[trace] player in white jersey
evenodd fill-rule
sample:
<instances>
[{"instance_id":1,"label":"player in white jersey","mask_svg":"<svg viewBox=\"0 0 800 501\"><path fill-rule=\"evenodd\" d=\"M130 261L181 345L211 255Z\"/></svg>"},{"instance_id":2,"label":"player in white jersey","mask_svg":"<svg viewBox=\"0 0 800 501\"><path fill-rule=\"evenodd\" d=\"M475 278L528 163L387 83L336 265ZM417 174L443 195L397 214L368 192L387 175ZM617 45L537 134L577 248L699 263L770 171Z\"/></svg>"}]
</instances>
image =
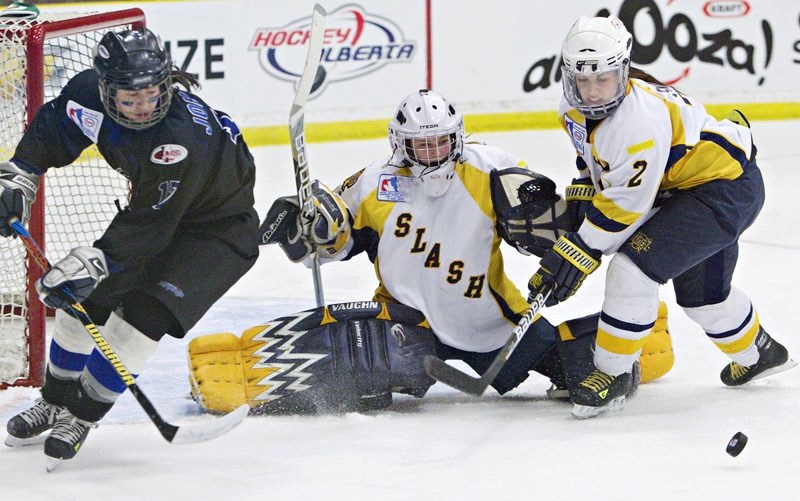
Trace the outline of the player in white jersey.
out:
<instances>
[{"instance_id":1,"label":"player in white jersey","mask_svg":"<svg viewBox=\"0 0 800 501\"><path fill-rule=\"evenodd\" d=\"M309 230L311 243L304 240L296 197L285 197L275 202L262 226L262 243L278 242L293 262L304 261L316 249L321 262L348 259L364 251L373 263L380 282L372 300L401 303L422 312L436 338L436 355L443 359L461 359L483 374L528 308L525 298L505 273L500 244L503 239L526 254L543 255L570 224L564 201L556 194L554 182L525 168L525 163L514 155L495 147L465 142L463 118L442 96L427 89L406 96L388 126L392 153L377 160L343 182L335 193L315 182L313 192L317 212ZM564 385L560 361L553 350L559 333L543 318L536 320L492 385L502 394L520 384L533 369ZM587 362L592 358L586 344ZM594 335L597 316L590 331Z\"/></svg>"},{"instance_id":2,"label":"player in white jersey","mask_svg":"<svg viewBox=\"0 0 800 501\"><path fill-rule=\"evenodd\" d=\"M569 32L562 48L564 97L559 111L562 124L576 150L579 176L568 189L566 198L577 223L573 231L561 237L541 261L541 266L528 285L534 294L546 283L555 283L553 301L567 300L598 265L602 255L613 255L606 277L605 297L598 328L594 358L596 369L572 394L575 417L590 417L621 405L631 383L630 370L657 315L659 286L672 279L678 303L732 361L721 371L723 384L734 387L794 366L785 349L764 330L748 297L730 282L738 258L738 238L755 220L764 202L764 188L748 123L741 112L721 122L708 115L702 104L630 65L632 36L617 17L580 18Z\"/></svg>"}]
</instances>

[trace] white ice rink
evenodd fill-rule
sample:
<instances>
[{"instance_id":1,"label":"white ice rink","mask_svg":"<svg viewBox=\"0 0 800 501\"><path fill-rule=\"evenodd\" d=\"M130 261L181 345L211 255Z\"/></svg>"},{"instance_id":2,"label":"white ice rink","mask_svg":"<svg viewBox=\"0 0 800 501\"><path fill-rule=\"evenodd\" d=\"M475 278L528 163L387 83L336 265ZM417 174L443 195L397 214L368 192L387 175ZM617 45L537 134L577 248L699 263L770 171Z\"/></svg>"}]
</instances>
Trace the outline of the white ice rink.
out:
<instances>
[{"instance_id":1,"label":"white ice rink","mask_svg":"<svg viewBox=\"0 0 800 501\"><path fill-rule=\"evenodd\" d=\"M423 400L400 396L389 410L373 415L247 418L241 426L215 441L192 445L172 445L163 440L133 398L126 394L90 436L78 456L48 475L42 448L11 449L0 446L0 497L5 500L181 499L350 500L475 500L516 499L665 500L796 499L800 490L800 433L796 430L800 408L800 368L736 389L724 388L717 375L728 360L677 307L669 285L662 288L662 297L670 307L670 325L676 356L675 368L661 380L643 386L621 413L582 422L570 417L570 405L545 400L546 378L533 374L524 385L502 398L490 389L482 399L471 398L437 383ZM797 281L800 240L797 189L800 179L800 121L755 122L754 134L767 187L767 201L759 219L741 240L740 263L733 282L750 296L765 328L798 359L800 351ZM225 331L236 332L281 315L315 306L310 270L287 261L278 248L263 248L258 264L209 313L188 336ZM215 419L201 413L187 395L186 340L165 339L138 382L165 418L179 424ZM568 138L558 130L473 135L471 139L509 149L564 187L575 171ZM332 187L389 149L383 139L348 143L309 144L311 174ZM274 197L295 191L289 146L254 148L258 169L258 209L262 217ZM370 299L375 283L372 267L364 255L351 261L322 267L327 302ZM577 297L544 313L553 322L597 311L601 306L604 271L589 276ZM18 388L0 392L0 424L34 400L36 391ZM506 253L510 273L522 290L538 262L510 251ZM729 438L739 430L751 439L739 458L724 453Z\"/></svg>"}]
</instances>

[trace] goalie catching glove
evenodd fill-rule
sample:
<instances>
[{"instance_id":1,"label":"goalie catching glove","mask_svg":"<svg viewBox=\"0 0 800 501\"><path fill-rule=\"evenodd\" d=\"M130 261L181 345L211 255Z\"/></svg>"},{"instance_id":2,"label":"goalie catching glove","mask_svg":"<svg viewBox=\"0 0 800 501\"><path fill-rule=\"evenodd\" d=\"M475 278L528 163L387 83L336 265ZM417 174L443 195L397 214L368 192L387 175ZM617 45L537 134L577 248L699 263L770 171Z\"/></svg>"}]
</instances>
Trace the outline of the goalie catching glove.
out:
<instances>
[{"instance_id":1,"label":"goalie catching glove","mask_svg":"<svg viewBox=\"0 0 800 501\"><path fill-rule=\"evenodd\" d=\"M70 252L68 256L54 264L42 277L36 284L36 289L42 302L51 308L66 309L75 302L81 303L92 293L99 283L109 275L108 266L103 251L93 247L77 247Z\"/></svg>"},{"instance_id":2,"label":"goalie catching glove","mask_svg":"<svg viewBox=\"0 0 800 501\"><path fill-rule=\"evenodd\" d=\"M0 163L0 236L5 237L16 235L10 225L12 219L18 219L25 226L30 217L30 208L35 199L39 184L39 176L21 169L12 161Z\"/></svg>"},{"instance_id":3,"label":"goalie catching glove","mask_svg":"<svg viewBox=\"0 0 800 501\"><path fill-rule=\"evenodd\" d=\"M556 192L555 183L547 177L523 168L494 169L490 173L491 198L496 215L498 233L506 242L513 246L520 252L527 255L533 254L541 257L550 249L557 239L568 230L570 222L565 202Z\"/></svg>"},{"instance_id":4,"label":"goalie catching glove","mask_svg":"<svg viewBox=\"0 0 800 501\"><path fill-rule=\"evenodd\" d=\"M549 307L567 299L573 295L581 285L586 276L593 272L600 264L602 253L589 247L577 233L569 233L559 238L554 245L541 260L539 270L533 275L528 284L529 292L529 302L533 301L546 284L553 284L554 288L546 303Z\"/></svg>"},{"instance_id":5,"label":"goalie catching glove","mask_svg":"<svg viewBox=\"0 0 800 501\"><path fill-rule=\"evenodd\" d=\"M264 244L278 243L289 259L294 262L303 262L315 252L319 252L322 262L335 260L351 246L349 211L343 199L316 179L312 184L312 192L311 203L314 211L310 217L303 214L296 195L278 198L271 207L259 231L259 243Z\"/></svg>"}]
</instances>

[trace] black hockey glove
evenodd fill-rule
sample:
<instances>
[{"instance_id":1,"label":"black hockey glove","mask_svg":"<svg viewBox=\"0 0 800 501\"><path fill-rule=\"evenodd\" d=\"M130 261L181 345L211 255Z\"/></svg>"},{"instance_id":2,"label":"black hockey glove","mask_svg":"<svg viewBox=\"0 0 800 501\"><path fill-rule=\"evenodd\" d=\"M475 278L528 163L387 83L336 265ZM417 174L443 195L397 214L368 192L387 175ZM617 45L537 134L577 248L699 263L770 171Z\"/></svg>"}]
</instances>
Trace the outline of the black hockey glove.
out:
<instances>
[{"instance_id":1,"label":"black hockey glove","mask_svg":"<svg viewBox=\"0 0 800 501\"><path fill-rule=\"evenodd\" d=\"M320 252L322 257L334 258L346 247L350 234L349 212L345 203L340 196L315 180L312 186L312 202L314 209L313 216L309 219L302 214L296 196L281 197L274 202L259 230L259 244L278 243L289 259L294 262L302 262L316 250Z\"/></svg>"},{"instance_id":2,"label":"black hockey glove","mask_svg":"<svg viewBox=\"0 0 800 501\"><path fill-rule=\"evenodd\" d=\"M594 271L599 265L602 254L586 245L580 236L576 233L569 233L559 238L553 246L540 261L540 268L531 278L528 285L530 292L528 301L532 302L544 285L549 283L554 285L553 291L545 305L551 306L567 299L575 293L587 275Z\"/></svg>"},{"instance_id":3,"label":"black hockey glove","mask_svg":"<svg viewBox=\"0 0 800 501\"><path fill-rule=\"evenodd\" d=\"M72 250L68 256L54 264L50 270L36 283L36 289L42 302L51 308L65 309L75 302L81 303L92 293L99 283L109 275L108 266L103 251L93 247L77 247Z\"/></svg>"},{"instance_id":4,"label":"black hockey glove","mask_svg":"<svg viewBox=\"0 0 800 501\"><path fill-rule=\"evenodd\" d=\"M567 203L567 211L570 217L571 223L571 231L577 232L584 219L586 213L596 192L591 179L587 178L579 178L573 179L572 184L567 186L565 193L565 199Z\"/></svg>"},{"instance_id":5,"label":"black hockey glove","mask_svg":"<svg viewBox=\"0 0 800 501\"><path fill-rule=\"evenodd\" d=\"M17 235L10 226L11 219L15 218L20 220L24 226L30 217L30 208L35 198L39 183L39 176L23 170L12 162L0 163L0 236L5 237Z\"/></svg>"}]
</instances>

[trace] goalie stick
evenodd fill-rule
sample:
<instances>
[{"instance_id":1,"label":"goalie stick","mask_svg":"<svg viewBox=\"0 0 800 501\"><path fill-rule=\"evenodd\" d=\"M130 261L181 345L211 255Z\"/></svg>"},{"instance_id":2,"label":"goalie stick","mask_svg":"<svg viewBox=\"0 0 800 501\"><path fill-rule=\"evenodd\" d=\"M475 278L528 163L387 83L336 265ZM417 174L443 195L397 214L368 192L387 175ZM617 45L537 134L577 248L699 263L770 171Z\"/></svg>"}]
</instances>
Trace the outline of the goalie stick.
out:
<instances>
[{"instance_id":1,"label":"goalie stick","mask_svg":"<svg viewBox=\"0 0 800 501\"><path fill-rule=\"evenodd\" d=\"M301 209L301 216L304 238L309 236L314 213L313 199L304 132L304 117L305 105L309 97L313 84L324 77L324 71L320 65L320 61L323 42L326 10L320 5L316 4L313 11L307 56L292 105L289 122L290 140L299 205ZM323 293L319 259L315 244L312 239L307 239L314 247L312 269L317 307L324 306L324 297Z\"/></svg>"},{"instance_id":2,"label":"goalie stick","mask_svg":"<svg viewBox=\"0 0 800 501\"><path fill-rule=\"evenodd\" d=\"M483 375L479 377L473 377L431 355L427 355L424 360L425 372L434 379L465 393L480 397L495 378L518 345L532 323L535 317L544 306L552 290L552 285L547 285L539 291L531 305L517 324L508 340L498 353Z\"/></svg>"},{"instance_id":3,"label":"goalie stick","mask_svg":"<svg viewBox=\"0 0 800 501\"><path fill-rule=\"evenodd\" d=\"M229 431L241 423L248 413L250 408L246 403L229 413L208 423L196 424L189 427L170 424L161 417L150 400L139 387L132 376L111 346L107 342L84 308L80 303L75 302L69 307L68 312L81 322L99 349L109 361L119 377L134 396L161 434L168 442L178 444L194 443L213 439ZM49 270L51 265L38 244L18 219L13 218L10 226L20 238L31 257L43 271ZM66 288L61 289L71 297L71 291Z\"/></svg>"}]
</instances>

